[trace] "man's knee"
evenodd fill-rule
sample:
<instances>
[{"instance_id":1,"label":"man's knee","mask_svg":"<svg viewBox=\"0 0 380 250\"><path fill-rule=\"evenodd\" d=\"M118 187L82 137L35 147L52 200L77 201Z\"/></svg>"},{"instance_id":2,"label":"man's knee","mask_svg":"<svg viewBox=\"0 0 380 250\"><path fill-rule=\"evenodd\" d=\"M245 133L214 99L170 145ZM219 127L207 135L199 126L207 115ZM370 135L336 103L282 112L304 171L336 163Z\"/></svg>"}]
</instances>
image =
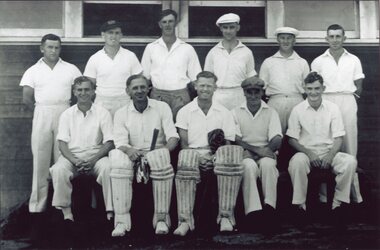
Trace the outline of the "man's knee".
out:
<instances>
[{"instance_id":1,"label":"man's knee","mask_svg":"<svg viewBox=\"0 0 380 250\"><path fill-rule=\"evenodd\" d=\"M277 167L276 169L277 161L273 159L268 157L263 157L265 158L260 159L260 163L259 161L261 172L269 172L267 171L274 172L278 172Z\"/></svg>"},{"instance_id":2,"label":"man's knee","mask_svg":"<svg viewBox=\"0 0 380 250\"><path fill-rule=\"evenodd\" d=\"M295 171L300 171L305 170L306 172L309 167L310 161L307 155L303 153L299 152L300 153L297 153L291 158L289 163L289 167L288 171L290 172Z\"/></svg>"},{"instance_id":3,"label":"man's knee","mask_svg":"<svg viewBox=\"0 0 380 250\"><path fill-rule=\"evenodd\" d=\"M49 169L51 174L52 178L66 176L71 178L73 174L70 170L72 166L71 162L70 162L65 158L62 155L55 164Z\"/></svg>"},{"instance_id":4,"label":"man's knee","mask_svg":"<svg viewBox=\"0 0 380 250\"><path fill-rule=\"evenodd\" d=\"M245 178L250 176L253 175L257 178L259 170L258 167L257 163L252 159L248 158L244 159L243 158L242 164L244 168L244 172L243 179L245 176Z\"/></svg>"},{"instance_id":5,"label":"man's knee","mask_svg":"<svg viewBox=\"0 0 380 250\"><path fill-rule=\"evenodd\" d=\"M120 150L116 149L109 151L109 160L111 168L111 172L112 171L115 169L122 169L124 168L129 169L133 167L133 163L132 162L126 154Z\"/></svg>"}]
</instances>

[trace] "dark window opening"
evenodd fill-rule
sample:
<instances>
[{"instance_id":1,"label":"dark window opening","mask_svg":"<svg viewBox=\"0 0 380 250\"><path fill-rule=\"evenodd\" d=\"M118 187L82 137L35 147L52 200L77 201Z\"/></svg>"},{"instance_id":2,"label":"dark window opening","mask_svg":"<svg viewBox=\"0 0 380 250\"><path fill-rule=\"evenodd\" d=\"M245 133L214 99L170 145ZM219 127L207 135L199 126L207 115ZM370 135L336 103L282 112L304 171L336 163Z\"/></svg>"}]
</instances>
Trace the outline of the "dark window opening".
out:
<instances>
[{"instance_id":1,"label":"dark window opening","mask_svg":"<svg viewBox=\"0 0 380 250\"><path fill-rule=\"evenodd\" d=\"M123 34L127 36L159 36L161 33L158 23L159 15L162 9L162 5L156 4L105 4L83 3L83 30L84 36L100 36L100 26L105 22L109 20L116 20L123 23Z\"/></svg>"},{"instance_id":2,"label":"dark window opening","mask_svg":"<svg viewBox=\"0 0 380 250\"><path fill-rule=\"evenodd\" d=\"M199 7L195 7L189 6L189 37L220 37L221 33L219 29L215 24L217 19L222 15L228 13L234 13L240 16L240 23L241 27L238 36L243 37L265 37L265 7Z\"/></svg>"}]
</instances>

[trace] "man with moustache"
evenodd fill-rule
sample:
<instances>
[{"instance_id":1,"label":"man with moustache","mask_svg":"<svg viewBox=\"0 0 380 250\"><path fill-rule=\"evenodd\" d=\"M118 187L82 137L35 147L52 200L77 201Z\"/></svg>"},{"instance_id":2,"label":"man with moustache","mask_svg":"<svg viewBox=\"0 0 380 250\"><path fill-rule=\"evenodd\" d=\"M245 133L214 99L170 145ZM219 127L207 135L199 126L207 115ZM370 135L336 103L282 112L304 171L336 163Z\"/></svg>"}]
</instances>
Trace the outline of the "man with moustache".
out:
<instances>
[{"instance_id":1,"label":"man with moustache","mask_svg":"<svg viewBox=\"0 0 380 250\"><path fill-rule=\"evenodd\" d=\"M100 27L101 35L104 40L104 47L89 58L83 74L96 84L96 93L95 104L99 104L106 108L111 114L113 116L117 109L125 105L129 102L130 98L125 91L125 83L129 76L135 74L139 74L142 72L142 68L135 54L120 46L120 41L123 35L122 30L122 23L112 20L106 22Z\"/></svg>"},{"instance_id":2,"label":"man with moustache","mask_svg":"<svg viewBox=\"0 0 380 250\"><path fill-rule=\"evenodd\" d=\"M279 174L277 167L277 152L281 145L282 140L281 125L277 112L263 101L262 97L264 93L263 84L247 79L242 82L241 87L243 88L246 101L241 104L232 111L236 125L236 143L245 149L243 162L244 172L242 183L242 188L245 211L247 218L246 226L250 229L262 227L265 230L273 230L278 223L275 211L277 200L277 181ZM262 190L264 198L264 204L262 207L261 203L256 180L260 178L262 186ZM263 209L264 214L261 217L259 212ZM263 219L263 223L259 223L259 219Z\"/></svg>"},{"instance_id":3,"label":"man with moustache","mask_svg":"<svg viewBox=\"0 0 380 250\"><path fill-rule=\"evenodd\" d=\"M162 32L162 36L155 41L146 46L141 62L145 76L151 81L153 87L150 96L151 98L168 103L173 113L174 120L179 109L191 101L187 88L187 84L195 80L197 75L201 70L201 68L198 57L193 47L176 37L175 28L178 22L177 13L169 8L161 12L158 24Z\"/></svg>"},{"instance_id":4,"label":"man with moustache","mask_svg":"<svg viewBox=\"0 0 380 250\"><path fill-rule=\"evenodd\" d=\"M147 97L149 89L148 80L142 75L133 75L128 78L126 90L132 99L130 103L121 108L115 113L114 122L114 140L116 149L110 152L111 166L111 176L115 216L114 229L112 233L112 237L119 237L123 236L132 229L132 223L137 214L145 212L149 203L145 199L152 199L145 194L139 191L143 190L137 186L132 184L135 175L138 183L147 180L140 168L134 170L142 159L146 159L150 167L150 177L153 190L154 206L153 225L156 234L160 235L169 233L170 224L169 209L170 205L174 172L170 160L169 152L175 149L178 143L179 137L175 128L171 111L168 105L164 102L158 101ZM137 211L131 221L132 193L144 196L140 197L144 203L144 209ZM149 152L153 136L154 128L159 130L156 143L155 150ZM143 217L147 218L146 213Z\"/></svg>"},{"instance_id":5,"label":"man with moustache","mask_svg":"<svg viewBox=\"0 0 380 250\"><path fill-rule=\"evenodd\" d=\"M238 146L224 146L222 151L213 152L208 140L209 133L217 129L222 129L227 145L235 139L235 128L232 114L223 106L213 100L213 95L215 91L217 78L212 72L204 71L197 75L197 79L195 83L195 87L197 91L198 97L181 109L178 113L176 124L179 131L182 150L179 155L176 183L178 212L178 228L174 231L174 235L185 236L189 230L195 230L195 223L193 213L196 189L199 188L198 192L207 197L207 201L215 199L215 187L218 186L218 198L219 210L217 218L217 222L220 226L220 232L228 232L232 231L235 224L234 209L243 171L241 164L243 149ZM213 219L214 213L212 207L207 207L207 212L208 218ZM213 191L209 193L205 192L209 185ZM199 222L204 225L198 227L205 227L206 221ZM213 160L215 152L215 163Z\"/></svg>"},{"instance_id":6,"label":"man with moustache","mask_svg":"<svg viewBox=\"0 0 380 250\"><path fill-rule=\"evenodd\" d=\"M48 187L49 169L52 163L52 154L54 163L58 159L59 155L58 143L56 143L56 138L58 131L58 122L60 114L69 107L71 95L71 87L76 77L81 76L79 69L74 65L64 61L60 58L61 46L61 38L53 34L48 34L42 37L40 49L43 56L39 61L25 72L19 85L23 87L23 102L30 110L34 110L31 140L31 145L33 157L33 173L32 190L29 202L29 210L33 215L33 222L36 232L41 230L36 229L44 223L40 218L42 212L46 211L48 192Z\"/></svg>"},{"instance_id":7,"label":"man with moustache","mask_svg":"<svg viewBox=\"0 0 380 250\"><path fill-rule=\"evenodd\" d=\"M230 110L239 105L244 99L244 94L240 85L243 80L251 77L256 81L261 81L256 75L254 58L251 50L237 39L237 34L240 29L240 17L233 13L229 13L221 16L216 22L216 23L223 35L223 40L213 47L207 55L205 61L204 70L212 72L218 77L217 86L214 96L214 100Z\"/></svg>"},{"instance_id":8,"label":"man with moustache","mask_svg":"<svg viewBox=\"0 0 380 250\"><path fill-rule=\"evenodd\" d=\"M346 39L344 27L334 23L327 28L326 40L329 45L329 49L313 61L311 65L312 71L316 71L324 78L326 89L323 94L324 99L331 101L338 105L341 111L346 134L343 138L343 151L356 157L358 144L357 111L357 102L362 92L362 86L365 75L363 73L361 63L358 57L348 52L343 46ZM360 191L358 176L356 173L351 189L353 201L359 203L363 201Z\"/></svg>"},{"instance_id":9,"label":"man with moustache","mask_svg":"<svg viewBox=\"0 0 380 250\"><path fill-rule=\"evenodd\" d=\"M52 177L54 191L52 205L62 211L65 222L69 225L75 220L71 210L72 179L81 174L87 174L94 175L97 181L102 187L103 196L108 219L112 216L113 212L112 198L110 176L110 162L108 156L108 152L114 147L112 139L112 119L110 114L106 109L101 106L93 104L92 100L95 94L95 85L89 78L81 76L75 79L73 87L74 96L78 99L77 104L64 111L60 118L57 139L59 144L59 148L62 154L54 165L49 169Z\"/></svg>"}]
</instances>

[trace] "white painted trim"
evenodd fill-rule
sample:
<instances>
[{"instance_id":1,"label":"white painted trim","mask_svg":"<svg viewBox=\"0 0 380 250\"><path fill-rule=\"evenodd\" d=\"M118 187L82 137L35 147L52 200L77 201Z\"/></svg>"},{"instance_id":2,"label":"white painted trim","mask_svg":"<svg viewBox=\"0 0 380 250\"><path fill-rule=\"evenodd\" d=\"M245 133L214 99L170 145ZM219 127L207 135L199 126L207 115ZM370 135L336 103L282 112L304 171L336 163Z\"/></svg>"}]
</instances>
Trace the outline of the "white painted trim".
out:
<instances>
[{"instance_id":1,"label":"white painted trim","mask_svg":"<svg viewBox=\"0 0 380 250\"><path fill-rule=\"evenodd\" d=\"M261 0L241 1L196 1L190 0L189 2L189 6L205 6L209 7L213 6L218 7L264 7L266 2L265 0Z\"/></svg>"},{"instance_id":2,"label":"white painted trim","mask_svg":"<svg viewBox=\"0 0 380 250\"><path fill-rule=\"evenodd\" d=\"M0 29L0 37L24 37L28 39L27 37L40 37L46 34L51 33L55 34L59 36L63 36L64 33L63 29L32 29L14 28L9 28L5 29Z\"/></svg>"},{"instance_id":3,"label":"white painted trim","mask_svg":"<svg viewBox=\"0 0 380 250\"><path fill-rule=\"evenodd\" d=\"M145 0L141 1L135 0L113 1L115 0L110 1L110 0L90 0L85 0L84 3L104 4L162 4L162 1L156 0Z\"/></svg>"},{"instance_id":4,"label":"white painted trim","mask_svg":"<svg viewBox=\"0 0 380 250\"><path fill-rule=\"evenodd\" d=\"M64 10L64 37L77 37L79 38L83 36L83 3L80 1L65 1Z\"/></svg>"},{"instance_id":5,"label":"white painted trim","mask_svg":"<svg viewBox=\"0 0 380 250\"><path fill-rule=\"evenodd\" d=\"M266 16L266 32L267 38L275 38L274 31L279 27L283 27L284 25L285 16L284 11L284 5L283 1L267 1Z\"/></svg>"},{"instance_id":6,"label":"white painted trim","mask_svg":"<svg viewBox=\"0 0 380 250\"><path fill-rule=\"evenodd\" d=\"M189 1L188 1L185 0L180 2L179 11L179 18L180 16L179 22L177 26L178 32L178 36L182 38L188 38L189 36L189 13L188 9L189 5Z\"/></svg>"},{"instance_id":7,"label":"white painted trim","mask_svg":"<svg viewBox=\"0 0 380 250\"><path fill-rule=\"evenodd\" d=\"M306 31L302 30L297 38L322 38L326 37L326 31ZM349 38L354 39L359 37L358 35L358 31L345 31L345 34L347 38Z\"/></svg>"},{"instance_id":8,"label":"white painted trim","mask_svg":"<svg viewBox=\"0 0 380 250\"><path fill-rule=\"evenodd\" d=\"M376 18L376 1L360 1L359 5L360 21L360 38L378 38L379 36L379 31L377 28L376 22L380 22Z\"/></svg>"}]
</instances>

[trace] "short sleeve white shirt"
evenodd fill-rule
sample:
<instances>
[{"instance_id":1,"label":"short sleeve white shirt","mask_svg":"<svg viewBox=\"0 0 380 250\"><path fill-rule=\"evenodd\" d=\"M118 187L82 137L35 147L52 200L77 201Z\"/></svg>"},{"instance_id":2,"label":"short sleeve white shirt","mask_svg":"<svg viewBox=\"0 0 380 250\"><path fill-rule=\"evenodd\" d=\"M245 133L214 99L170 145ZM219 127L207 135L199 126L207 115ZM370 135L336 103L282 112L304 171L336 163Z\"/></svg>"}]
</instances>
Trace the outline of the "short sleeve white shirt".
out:
<instances>
[{"instance_id":1,"label":"short sleeve white shirt","mask_svg":"<svg viewBox=\"0 0 380 250\"><path fill-rule=\"evenodd\" d=\"M203 70L213 72L217 76L218 80L216 84L221 88L227 88L240 87L242 81L250 77L257 75L255 68L255 64L253 54L251 50L246 46L239 41L238 45L229 53L223 46L221 41L215 46L210 50L206 57L204 68Z\"/></svg>"},{"instance_id":2,"label":"short sleeve white shirt","mask_svg":"<svg viewBox=\"0 0 380 250\"><path fill-rule=\"evenodd\" d=\"M311 66L312 71L316 71L323 77L324 81L324 85L326 86L325 93L334 93L338 92L343 93L354 93L357 89L353 81L360 79L365 78L362 70L362 66L359 58L345 50L341 56L337 64L328 49L325 53L316 58L312 63Z\"/></svg>"},{"instance_id":3,"label":"short sleeve white shirt","mask_svg":"<svg viewBox=\"0 0 380 250\"><path fill-rule=\"evenodd\" d=\"M192 46L177 38L169 51L162 38L159 39L147 45L143 54L141 63L143 68L144 76L151 80L153 87L163 90L176 90L185 88L188 83L196 80L196 75L201 72L201 68L197 54Z\"/></svg>"},{"instance_id":4,"label":"short sleeve white shirt","mask_svg":"<svg viewBox=\"0 0 380 250\"><path fill-rule=\"evenodd\" d=\"M57 139L58 140L68 143L68 147L72 153L78 153L94 149L100 149L105 142L112 141L113 136L112 131L113 127L111 115L106 109L99 105L92 104L91 108L87 111L85 116L81 110L79 110L77 104L64 111L60 117Z\"/></svg>"},{"instance_id":5,"label":"short sleeve white shirt","mask_svg":"<svg viewBox=\"0 0 380 250\"><path fill-rule=\"evenodd\" d=\"M291 56L287 57L282 56L279 51L271 57L265 59L261 66L259 75L261 79L265 82L266 94L268 96L279 94L285 95L288 94L300 94L304 93L303 82L306 77L310 71L309 66L306 60L302 58L294 51Z\"/></svg>"},{"instance_id":6,"label":"short sleeve white shirt","mask_svg":"<svg viewBox=\"0 0 380 250\"><path fill-rule=\"evenodd\" d=\"M100 50L90 57L85 68L84 75L96 79L96 94L109 97L112 96L118 96L127 95L125 90L126 88L126 82L129 77L134 74L139 74L142 72L142 68L135 54L127 49L121 47L113 59L111 59L106 53L104 49Z\"/></svg>"},{"instance_id":7,"label":"short sleeve white shirt","mask_svg":"<svg viewBox=\"0 0 380 250\"><path fill-rule=\"evenodd\" d=\"M226 139L231 141L235 141L235 126L233 118L231 112L223 106L215 102L214 101L206 116L204 113L198 106L198 98L195 98L194 100L180 109L177 115L176 123L176 127L187 130L188 134L188 141L189 147L194 148L203 148L208 147L208 133L215 129L222 129L224 133Z\"/></svg>"},{"instance_id":8,"label":"short sleeve white shirt","mask_svg":"<svg viewBox=\"0 0 380 250\"><path fill-rule=\"evenodd\" d=\"M321 106L316 110L312 108L307 99L293 108L289 118L287 134L288 136L298 140L300 144L318 154L318 155L329 152L333 144L333 139L345 135L345 132L341 113L337 105L327 100L323 100Z\"/></svg>"},{"instance_id":9,"label":"short sleeve white shirt","mask_svg":"<svg viewBox=\"0 0 380 250\"><path fill-rule=\"evenodd\" d=\"M246 102L235 108L232 111L236 126L236 135L242 138L243 141L253 146L262 147L267 146L274 137L278 135L282 137L282 133L280 120L278 115L276 111L272 108L267 105L264 101L261 101L261 106L254 116L252 114L249 110L247 106Z\"/></svg>"},{"instance_id":10,"label":"short sleeve white shirt","mask_svg":"<svg viewBox=\"0 0 380 250\"><path fill-rule=\"evenodd\" d=\"M154 129L159 129L159 131L156 143L156 147L160 147L165 145L169 138L179 138L179 136L174 125L172 114L170 107L164 102L151 99L148 99L148 107L141 113L135 109L133 102L131 102L117 111L114 117L114 141L116 148L123 146L133 147L138 149L149 150L153 136Z\"/></svg>"},{"instance_id":11,"label":"short sleeve white shirt","mask_svg":"<svg viewBox=\"0 0 380 250\"><path fill-rule=\"evenodd\" d=\"M78 68L74 65L59 59L59 60L52 70L43 60L43 57L40 60L26 71L21 79L20 86L28 86L34 89L34 94L36 103L47 104L68 103L71 97L71 87L74 82L75 78L76 78L82 75Z\"/></svg>"}]
</instances>

